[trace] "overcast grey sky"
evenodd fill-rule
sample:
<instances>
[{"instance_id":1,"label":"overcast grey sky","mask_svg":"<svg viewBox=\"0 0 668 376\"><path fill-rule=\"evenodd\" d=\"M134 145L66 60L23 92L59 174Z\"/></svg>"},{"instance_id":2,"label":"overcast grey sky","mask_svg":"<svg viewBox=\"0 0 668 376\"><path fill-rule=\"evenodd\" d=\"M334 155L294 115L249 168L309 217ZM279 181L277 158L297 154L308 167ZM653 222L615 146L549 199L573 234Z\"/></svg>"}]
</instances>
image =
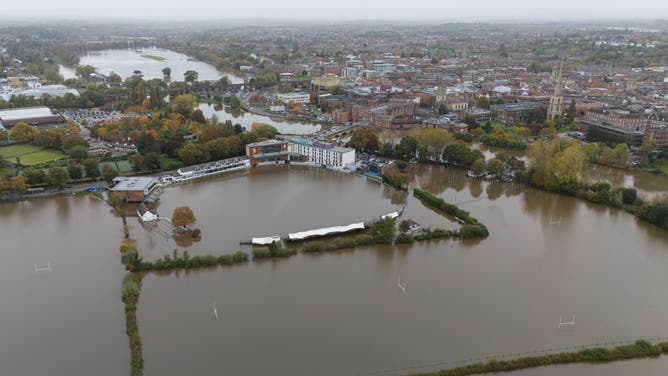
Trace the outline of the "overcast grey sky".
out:
<instances>
[{"instance_id":1,"label":"overcast grey sky","mask_svg":"<svg viewBox=\"0 0 668 376\"><path fill-rule=\"evenodd\" d=\"M420 1L398 0L253 0L249 1L231 0L188 0L184 1L162 0L124 0L102 1L78 0L3 0L3 5L0 9L0 18L21 16L25 17L84 18L89 20L93 17L110 18L125 18L187 20L237 18L268 18L324 20L331 21L364 19L469 21L484 20L524 20L529 21L550 20L619 19L668 19L668 0L558 0L554 1L538 0L477 0L472 1L452 0L424 0Z\"/></svg>"}]
</instances>

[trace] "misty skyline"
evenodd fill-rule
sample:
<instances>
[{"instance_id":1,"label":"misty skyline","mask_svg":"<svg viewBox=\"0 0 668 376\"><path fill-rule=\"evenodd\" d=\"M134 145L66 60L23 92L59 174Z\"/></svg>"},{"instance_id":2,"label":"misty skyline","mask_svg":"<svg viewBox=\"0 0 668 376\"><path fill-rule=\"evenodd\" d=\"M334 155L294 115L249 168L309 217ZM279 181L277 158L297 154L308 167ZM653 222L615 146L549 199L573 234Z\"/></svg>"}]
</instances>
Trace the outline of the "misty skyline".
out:
<instances>
[{"instance_id":1,"label":"misty skyline","mask_svg":"<svg viewBox=\"0 0 668 376\"><path fill-rule=\"evenodd\" d=\"M130 0L117 0L110 3L114 7L103 7L84 0L34 0L30 2L12 1L5 5L0 18L79 19L86 22L95 19L112 19L178 20L255 19L259 18L324 21L342 21L372 19L382 20L431 21L479 21L496 20L549 21L562 20L567 21L607 19L634 20L668 19L668 1L642 0L631 2L613 2L602 0L587 1L565 0L558 2L534 0L513 0L504 2L485 0L473 3L449 0L431 0L419 2L369 0L365 1L347 0L325 3L308 0L281 1L267 0L255 0L250 7L248 2L216 2L209 0L190 0L181 7L174 7L165 1L149 0L138 1ZM463 8L462 4L473 4Z\"/></svg>"}]
</instances>

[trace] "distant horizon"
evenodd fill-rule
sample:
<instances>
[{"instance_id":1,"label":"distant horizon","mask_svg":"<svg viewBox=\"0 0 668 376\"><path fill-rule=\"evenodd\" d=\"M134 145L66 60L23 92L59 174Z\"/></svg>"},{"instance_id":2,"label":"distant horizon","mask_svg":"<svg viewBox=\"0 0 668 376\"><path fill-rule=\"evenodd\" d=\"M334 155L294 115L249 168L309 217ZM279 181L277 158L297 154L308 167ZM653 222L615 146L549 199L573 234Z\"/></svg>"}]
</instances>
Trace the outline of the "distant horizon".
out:
<instances>
[{"instance_id":1,"label":"distant horizon","mask_svg":"<svg viewBox=\"0 0 668 376\"><path fill-rule=\"evenodd\" d=\"M121 17L109 16L82 20L78 18L62 16L13 16L1 14L0 21L17 24L27 24L37 22L58 23L65 22L70 23L75 21L80 23L72 26L85 26L97 23L111 24L116 23L122 23L135 24L139 22L149 25L171 24L182 25L197 23L207 24L217 22L231 22L252 25L259 22L269 22L268 26L291 23L300 24L352 24L365 22L395 24L427 25L444 24L507 24L512 23L516 25L583 24L590 23L596 26L603 24L613 27L612 23L631 24L664 24L668 27L668 18L626 18L618 17L600 18L564 19L553 18L538 19L510 18L506 19L498 18L460 19L382 18L319 19L312 19L281 17L237 17L190 19L172 19L165 17L160 19L135 17Z\"/></svg>"},{"instance_id":2,"label":"distant horizon","mask_svg":"<svg viewBox=\"0 0 668 376\"><path fill-rule=\"evenodd\" d=\"M326 22L333 23L374 21L378 22L447 23L462 22L466 23L517 22L537 23L552 22L645 22L668 21L668 2L656 0L640 0L630 3L618 3L601 0L592 0L585 2L574 0L563 0L557 3L537 0L509 0L502 2L482 0L469 8L454 0L428 0L415 3L372 0L361 2L354 0L340 0L333 6L317 3L310 0L293 0L286 2L278 2L270 0L256 0L251 7L239 2L221 3L208 0L191 0L186 5L177 8L156 0L133 1L129 0L116 0L111 7L97 7L81 0L62 0L56 3L51 0L34 0L28 3L13 2L5 6L0 19L19 21L62 21L97 22L101 21L124 22L186 22L246 21L250 20L278 22Z\"/></svg>"}]
</instances>

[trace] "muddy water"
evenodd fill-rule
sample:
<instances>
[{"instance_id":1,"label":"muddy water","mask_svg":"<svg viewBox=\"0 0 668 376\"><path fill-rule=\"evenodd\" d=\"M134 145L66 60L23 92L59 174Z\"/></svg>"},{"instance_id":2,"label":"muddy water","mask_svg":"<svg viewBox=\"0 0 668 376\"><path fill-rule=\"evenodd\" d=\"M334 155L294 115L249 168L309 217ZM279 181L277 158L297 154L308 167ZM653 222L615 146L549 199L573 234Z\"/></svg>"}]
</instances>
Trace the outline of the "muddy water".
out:
<instances>
[{"instance_id":1,"label":"muddy water","mask_svg":"<svg viewBox=\"0 0 668 376\"><path fill-rule=\"evenodd\" d=\"M87 197L60 197L0 205L0 302L0 373L8 375L123 375L129 373L129 351L125 328L124 310L120 295L123 270L119 262L118 245L122 237L120 220L109 213L109 207L103 202ZM35 263L38 269L51 267L51 271L35 272Z\"/></svg>"},{"instance_id":2,"label":"muddy water","mask_svg":"<svg viewBox=\"0 0 668 376\"><path fill-rule=\"evenodd\" d=\"M464 242L440 241L393 247L377 246L323 255L298 255L287 260L267 261L238 267L146 276L138 313L148 375L165 375L225 373L239 375L279 374L312 375L371 374L399 374L441 368L430 364L502 353L514 353L548 348L668 335L668 301L665 287L668 283L668 234L621 211L512 184L496 184L468 180L459 172L436 167L419 167L414 183L466 209L488 226L492 235L483 241ZM385 212L402 202L406 197L353 176L286 169L254 170L245 175L170 189L162 198L159 212L187 203L193 206L203 229L202 249L218 244L223 248L256 232L265 235L296 229L306 229ZM456 227L409 196L405 216L428 226ZM567 317L576 316L576 328L558 329L559 316ZM156 246L145 252L158 254L163 247ZM406 293L397 287L398 279L406 284ZM214 301L219 315L213 316Z\"/></svg>"}]
</instances>

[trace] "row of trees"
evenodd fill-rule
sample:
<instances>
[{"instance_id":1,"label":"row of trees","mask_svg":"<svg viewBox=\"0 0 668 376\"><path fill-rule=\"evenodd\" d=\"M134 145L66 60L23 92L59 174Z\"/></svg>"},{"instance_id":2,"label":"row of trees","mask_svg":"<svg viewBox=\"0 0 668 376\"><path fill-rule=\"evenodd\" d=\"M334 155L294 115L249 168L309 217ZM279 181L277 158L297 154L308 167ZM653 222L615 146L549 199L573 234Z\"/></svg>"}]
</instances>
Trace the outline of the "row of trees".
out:
<instances>
[{"instance_id":1,"label":"row of trees","mask_svg":"<svg viewBox=\"0 0 668 376\"><path fill-rule=\"evenodd\" d=\"M596 153L596 144L589 144L583 149L580 145L567 141L563 141L556 137L552 141L540 140L533 143L527 154L530 160L529 181L532 185L545 189L579 197L594 202L616 207L621 207L635 215L665 229L668 229L668 195L659 196L650 202L646 202L639 198L635 190L627 188L613 188L607 183L586 184L582 182L581 173L586 163L598 161L600 154ZM619 144L613 149L609 148L605 151L607 159L611 161L623 161L629 151L625 144Z\"/></svg>"}]
</instances>

